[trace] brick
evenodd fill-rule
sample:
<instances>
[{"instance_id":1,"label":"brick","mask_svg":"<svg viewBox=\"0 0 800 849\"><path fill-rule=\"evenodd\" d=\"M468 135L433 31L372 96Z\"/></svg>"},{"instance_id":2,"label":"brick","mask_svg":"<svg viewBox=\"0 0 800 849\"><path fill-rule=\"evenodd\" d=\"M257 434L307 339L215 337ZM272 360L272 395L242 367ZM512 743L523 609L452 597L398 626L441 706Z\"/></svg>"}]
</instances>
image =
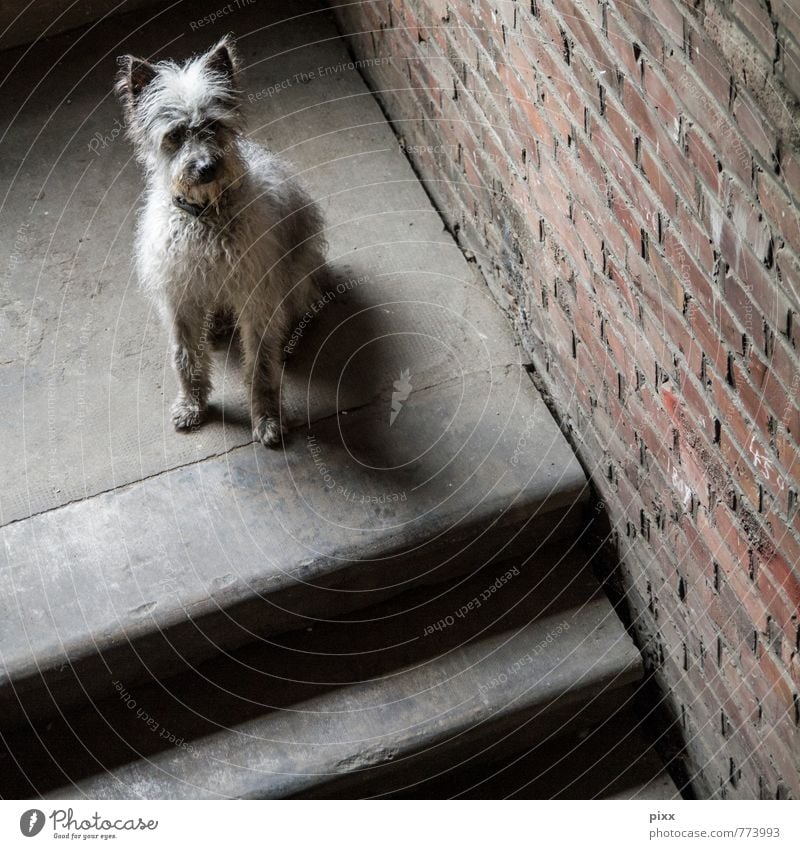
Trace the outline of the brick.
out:
<instances>
[{"instance_id":1,"label":"brick","mask_svg":"<svg viewBox=\"0 0 800 849\"><path fill-rule=\"evenodd\" d=\"M800 151L788 150L783 153L781 160L781 172L785 186L790 196L796 198L800 196Z\"/></svg>"},{"instance_id":2,"label":"brick","mask_svg":"<svg viewBox=\"0 0 800 849\"><path fill-rule=\"evenodd\" d=\"M674 0L649 0L649 4L653 17L666 32L671 42L676 45L680 45L683 39L684 17Z\"/></svg>"},{"instance_id":3,"label":"brick","mask_svg":"<svg viewBox=\"0 0 800 849\"><path fill-rule=\"evenodd\" d=\"M734 271L740 280L747 281L747 290L756 310L760 312L773 327L781 325L787 315L788 303L777 285L774 273L768 272L763 263L755 256L730 220L724 218L721 222L719 248L722 256Z\"/></svg>"},{"instance_id":4,"label":"brick","mask_svg":"<svg viewBox=\"0 0 800 849\"><path fill-rule=\"evenodd\" d=\"M706 87L705 81L700 79L688 70L684 62L676 55L669 58L666 64L667 81L680 92L680 100L692 121L709 136L721 158L725 169L735 174L746 184L750 183L752 168L751 155L739 130L726 112L727 105L723 106Z\"/></svg>"},{"instance_id":5,"label":"brick","mask_svg":"<svg viewBox=\"0 0 800 849\"><path fill-rule=\"evenodd\" d=\"M734 117L749 147L757 152L761 159L762 164L769 166L772 162L778 145L777 133L762 111L746 93L737 95L733 113Z\"/></svg>"},{"instance_id":6,"label":"brick","mask_svg":"<svg viewBox=\"0 0 800 849\"><path fill-rule=\"evenodd\" d=\"M712 282L713 267L709 265L703 269L680 240L673 229L669 229L664 238L664 250L666 258L670 261L682 287L681 300L675 304L677 309L684 310L683 294L691 296L695 303L701 304L710 314L717 311L716 298Z\"/></svg>"},{"instance_id":7,"label":"brick","mask_svg":"<svg viewBox=\"0 0 800 849\"><path fill-rule=\"evenodd\" d=\"M644 149L641 158L642 169L648 180L649 184L661 202L665 211L668 216L674 216L677 212L679 201L679 197L661 160L653 155L649 149Z\"/></svg>"},{"instance_id":8,"label":"brick","mask_svg":"<svg viewBox=\"0 0 800 849\"><path fill-rule=\"evenodd\" d=\"M684 256L684 265L676 270L661 256L657 250L650 249L650 265L653 270L654 277L661 289L661 297L665 298L676 311L682 312L684 306L686 291L684 287L686 262L689 262L688 257Z\"/></svg>"},{"instance_id":9,"label":"brick","mask_svg":"<svg viewBox=\"0 0 800 849\"><path fill-rule=\"evenodd\" d=\"M701 44L695 44L695 48L692 53L692 66L695 70L699 79L703 82L703 87L714 101L722 106L727 107L730 99L733 76L731 69L716 50L704 40ZM692 33L696 40L696 31Z\"/></svg>"},{"instance_id":10,"label":"brick","mask_svg":"<svg viewBox=\"0 0 800 849\"><path fill-rule=\"evenodd\" d=\"M764 171L760 171L757 175L757 189L758 199L764 211L782 237L796 253L800 253L800 211L778 180Z\"/></svg>"},{"instance_id":11,"label":"brick","mask_svg":"<svg viewBox=\"0 0 800 849\"><path fill-rule=\"evenodd\" d=\"M800 43L794 39L789 37L784 37L781 39L782 51L782 56L779 67L779 73L785 85L794 96L796 98L800 98Z\"/></svg>"},{"instance_id":12,"label":"brick","mask_svg":"<svg viewBox=\"0 0 800 849\"><path fill-rule=\"evenodd\" d=\"M760 208L752 196L741 188L738 184L734 183L731 187L728 203L730 210L730 217L734 227L759 260L765 263L768 258L770 249L771 231Z\"/></svg>"},{"instance_id":13,"label":"brick","mask_svg":"<svg viewBox=\"0 0 800 849\"><path fill-rule=\"evenodd\" d=\"M627 0L619 0L614 5L609 4L608 13L609 17L619 15L630 29L637 40L648 53L655 63L659 63L663 61L665 50L665 41L652 16L647 9L640 8L638 3ZM676 44L670 36L669 43Z\"/></svg>"},{"instance_id":14,"label":"brick","mask_svg":"<svg viewBox=\"0 0 800 849\"><path fill-rule=\"evenodd\" d=\"M779 21L781 27L791 34L798 43L800 43L800 16L793 0L772 0L771 4L774 17Z\"/></svg>"},{"instance_id":15,"label":"brick","mask_svg":"<svg viewBox=\"0 0 800 849\"><path fill-rule=\"evenodd\" d=\"M642 67L644 62L641 45L625 30L617 16L610 15L608 19L608 39L609 47L615 60L624 71L628 80L639 83L642 73Z\"/></svg>"},{"instance_id":16,"label":"brick","mask_svg":"<svg viewBox=\"0 0 800 849\"><path fill-rule=\"evenodd\" d=\"M644 66L643 85L648 101L653 108L661 123L673 138L677 138L679 126L679 110L672 92L665 82L660 71L655 68L651 63L645 62Z\"/></svg>"},{"instance_id":17,"label":"brick","mask_svg":"<svg viewBox=\"0 0 800 849\"><path fill-rule=\"evenodd\" d=\"M721 169L716 154L706 142L701 133L690 129L686 134L687 154L698 175L713 194L719 198L722 182L720 177Z\"/></svg>"},{"instance_id":18,"label":"brick","mask_svg":"<svg viewBox=\"0 0 800 849\"><path fill-rule=\"evenodd\" d=\"M727 347L719 337L718 330L705 314L703 310L698 309L689 311L689 321L693 335L699 344L714 375L716 381L724 380L726 372L729 352Z\"/></svg>"},{"instance_id":19,"label":"brick","mask_svg":"<svg viewBox=\"0 0 800 849\"><path fill-rule=\"evenodd\" d=\"M674 227L678 232L682 242L696 259L700 268L708 272L713 271L714 261L714 253L710 236L696 216L686 204L680 204L674 222ZM666 229L662 221L662 230Z\"/></svg>"},{"instance_id":20,"label":"brick","mask_svg":"<svg viewBox=\"0 0 800 849\"><path fill-rule=\"evenodd\" d=\"M738 19L744 31L748 33L764 48L767 55L773 55L770 51L774 35L771 20L764 0L731 0L730 13Z\"/></svg>"}]
</instances>

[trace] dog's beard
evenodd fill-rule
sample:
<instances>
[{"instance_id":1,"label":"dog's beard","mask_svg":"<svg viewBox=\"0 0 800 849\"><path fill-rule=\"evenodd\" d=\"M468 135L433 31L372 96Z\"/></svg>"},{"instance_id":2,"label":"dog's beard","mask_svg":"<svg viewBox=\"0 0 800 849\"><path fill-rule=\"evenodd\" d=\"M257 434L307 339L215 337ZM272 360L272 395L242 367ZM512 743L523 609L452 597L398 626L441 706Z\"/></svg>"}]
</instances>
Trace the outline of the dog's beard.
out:
<instances>
[{"instance_id":1,"label":"dog's beard","mask_svg":"<svg viewBox=\"0 0 800 849\"><path fill-rule=\"evenodd\" d=\"M211 207L218 208L221 201L227 197L239 184L242 178L235 173L223 172L218 178L210 182L201 184L179 178L172 182L172 194L174 199L179 199L187 204L202 208Z\"/></svg>"},{"instance_id":2,"label":"dog's beard","mask_svg":"<svg viewBox=\"0 0 800 849\"><path fill-rule=\"evenodd\" d=\"M172 192L174 198L178 198L189 204L201 207L217 206L227 187L226 183L221 180L217 180L203 184L196 184L178 180L173 183Z\"/></svg>"}]
</instances>

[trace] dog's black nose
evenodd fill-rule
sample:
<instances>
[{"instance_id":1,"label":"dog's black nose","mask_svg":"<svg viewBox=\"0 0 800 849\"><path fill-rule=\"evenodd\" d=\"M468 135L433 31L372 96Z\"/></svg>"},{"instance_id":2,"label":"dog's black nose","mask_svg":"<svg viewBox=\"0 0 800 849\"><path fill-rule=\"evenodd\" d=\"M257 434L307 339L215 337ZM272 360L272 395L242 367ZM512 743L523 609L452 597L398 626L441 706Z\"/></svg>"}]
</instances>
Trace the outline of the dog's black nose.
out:
<instances>
[{"instance_id":1,"label":"dog's black nose","mask_svg":"<svg viewBox=\"0 0 800 849\"><path fill-rule=\"evenodd\" d=\"M197 167L197 179L199 183L204 184L210 182L215 178L217 171L217 163L212 161L202 164Z\"/></svg>"}]
</instances>

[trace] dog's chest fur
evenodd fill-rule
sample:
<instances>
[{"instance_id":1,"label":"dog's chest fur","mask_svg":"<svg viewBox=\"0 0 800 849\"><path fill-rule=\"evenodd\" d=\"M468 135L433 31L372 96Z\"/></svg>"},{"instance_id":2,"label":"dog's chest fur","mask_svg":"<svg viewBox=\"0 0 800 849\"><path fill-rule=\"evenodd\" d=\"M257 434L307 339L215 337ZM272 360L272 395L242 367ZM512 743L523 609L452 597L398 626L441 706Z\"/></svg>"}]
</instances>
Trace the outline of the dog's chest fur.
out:
<instances>
[{"instance_id":1,"label":"dog's chest fur","mask_svg":"<svg viewBox=\"0 0 800 849\"><path fill-rule=\"evenodd\" d=\"M154 295L164 297L171 302L195 303L207 307L222 305L240 310L261 278L256 269L264 264L265 245L252 233L251 216L244 212L224 209L219 212L209 208L199 219L177 208L169 198L151 197L146 204L140 224L138 252L141 279Z\"/></svg>"}]
</instances>

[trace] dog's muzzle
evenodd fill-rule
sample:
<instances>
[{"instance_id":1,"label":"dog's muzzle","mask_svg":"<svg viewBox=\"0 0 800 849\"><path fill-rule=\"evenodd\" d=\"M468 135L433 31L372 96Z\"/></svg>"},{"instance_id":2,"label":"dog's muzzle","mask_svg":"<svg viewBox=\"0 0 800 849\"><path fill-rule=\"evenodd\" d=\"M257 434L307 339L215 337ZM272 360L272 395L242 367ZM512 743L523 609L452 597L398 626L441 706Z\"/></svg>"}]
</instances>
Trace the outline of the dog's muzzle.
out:
<instances>
[{"instance_id":1,"label":"dog's muzzle","mask_svg":"<svg viewBox=\"0 0 800 849\"><path fill-rule=\"evenodd\" d=\"M173 203L180 209L194 217L198 217L208 210L210 204L203 205L199 204L191 203L181 196L173 196Z\"/></svg>"}]
</instances>

